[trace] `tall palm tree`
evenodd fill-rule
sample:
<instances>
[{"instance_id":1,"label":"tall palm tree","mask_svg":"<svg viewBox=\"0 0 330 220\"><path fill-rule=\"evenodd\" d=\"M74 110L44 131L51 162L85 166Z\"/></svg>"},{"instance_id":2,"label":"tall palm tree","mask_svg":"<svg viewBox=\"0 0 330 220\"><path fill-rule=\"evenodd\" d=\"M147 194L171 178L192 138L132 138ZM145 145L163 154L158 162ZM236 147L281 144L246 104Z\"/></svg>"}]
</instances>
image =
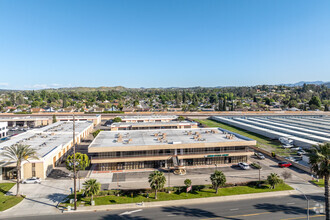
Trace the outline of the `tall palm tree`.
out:
<instances>
[{"instance_id":1,"label":"tall palm tree","mask_svg":"<svg viewBox=\"0 0 330 220\"><path fill-rule=\"evenodd\" d=\"M324 143L326 144L315 146L313 146L309 151L309 164L310 162L312 172L313 172L320 177L324 179L325 194L326 216L326 220L330 220L329 207L329 184L330 164L330 143Z\"/></svg>"},{"instance_id":2,"label":"tall palm tree","mask_svg":"<svg viewBox=\"0 0 330 220\"><path fill-rule=\"evenodd\" d=\"M95 195L99 193L101 186L101 184L95 179L88 179L90 180L86 180L83 184L84 188L84 192L86 196L91 196L91 204L93 200L93 195Z\"/></svg>"},{"instance_id":3,"label":"tall palm tree","mask_svg":"<svg viewBox=\"0 0 330 220\"><path fill-rule=\"evenodd\" d=\"M165 179L164 173L163 173L159 171L155 171L149 175L148 181L150 185L151 188L155 190L155 199L157 199L157 190L159 190L163 188L166 182L166 177Z\"/></svg>"},{"instance_id":4,"label":"tall palm tree","mask_svg":"<svg viewBox=\"0 0 330 220\"><path fill-rule=\"evenodd\" d=\"M276 185L281 183L283 182L278 175L279 174L273 173L271 173L267 178L266 182L269 184L271 189L275 189L275 187Z\"/></svg>"},{"instance_id":5,"label":"tall palm tree","mask_svg":"<svg viewBox=\"0 0 330 220\"><path fill-rule=\"evenodd\" d=\"M14 161L16 162L17 178L17 187L16 196L19 196L19 187L21 175L21 168L22 164L24 161L28 161L28 163L30 159L38 159L38 157L36 155L36 151L28 145L18 144L17 145L13 145L9 147L5 147L3 153L1 154L9 159L9 160Z\"/></svg>"},{"instance_id":6,"label":"tall palm tree","mask_svg":"<svg viewBox=\"0 0 330 220\"><path fill-rule=\"evenodd\" d=\"M211 173L210 179L212 183L213 188L217 189L216 190L216 194L218 194L218 188L221 186L225 185L226 181L226 178L223 172L218 170L216 170L212 175Z\"/></svg>"}]
</instances>

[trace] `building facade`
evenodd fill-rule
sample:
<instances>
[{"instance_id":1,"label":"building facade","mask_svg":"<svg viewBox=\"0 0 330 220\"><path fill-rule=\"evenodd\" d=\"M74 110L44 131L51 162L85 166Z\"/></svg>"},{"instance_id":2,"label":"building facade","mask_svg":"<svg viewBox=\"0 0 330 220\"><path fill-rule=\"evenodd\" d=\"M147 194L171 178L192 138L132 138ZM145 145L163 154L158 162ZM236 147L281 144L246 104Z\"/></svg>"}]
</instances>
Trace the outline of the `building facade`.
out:
<instances>
[{"instance_id":1,"label":"building facade","mask_svg":"<svg viewBox=\"0 0 330 220\"><path fill-rule=\"evenodd\" d=\"M6 122L0 122L0 139L7 137L8 133L8 129L7 126L8 128L8 123Z\"/></svg>"}]
</instances>

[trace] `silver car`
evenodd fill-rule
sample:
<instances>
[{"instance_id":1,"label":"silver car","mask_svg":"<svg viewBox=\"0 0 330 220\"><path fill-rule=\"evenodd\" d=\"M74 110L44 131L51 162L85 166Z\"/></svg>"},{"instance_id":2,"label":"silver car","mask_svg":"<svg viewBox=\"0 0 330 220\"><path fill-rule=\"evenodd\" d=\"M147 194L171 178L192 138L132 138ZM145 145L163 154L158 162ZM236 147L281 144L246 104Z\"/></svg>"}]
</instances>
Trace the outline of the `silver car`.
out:
<instances>
[{"instance_id":1,"label":"silver car","mask_svg":"<svg viewBox=\"0 0 330 220\"><path fill-rule=\"evenodd\" d=\"M35 184L39 183L40 185L41 181L40 178L36 177L33 177L26 179L22 181L23 184L27 184L31 183Z\"/></svg>"}]
</instances>

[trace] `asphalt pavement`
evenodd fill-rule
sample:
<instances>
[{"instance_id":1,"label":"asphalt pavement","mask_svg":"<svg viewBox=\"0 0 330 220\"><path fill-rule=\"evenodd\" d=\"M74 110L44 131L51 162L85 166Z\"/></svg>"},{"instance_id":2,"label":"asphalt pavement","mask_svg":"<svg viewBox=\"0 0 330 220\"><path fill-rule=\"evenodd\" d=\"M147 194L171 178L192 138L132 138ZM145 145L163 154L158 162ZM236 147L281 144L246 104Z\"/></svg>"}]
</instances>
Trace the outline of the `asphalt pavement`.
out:
<instances>
[{"instance_id":1,"label":"asphalt pavement","mask_svg":"<svg viewBox=\"0 0 330 220\"><path fill-rule=\"evenodd\" d=\"M39 220L43 219L52 220L70 220L91 220L124 219L144 220L151 219L178 219L229 220L285 220L306 219L307 207L307 203L304 197L300 195L293 195L282 197L257 199L231 202L222 202L182 206L159 207L153 208L142 208L138 209L94 212L89 212L67 213L56 215L40 216L36 216L17 218L9 218L12 220L16 219L33 220ZM324 214L324 194L313 194L308 197L310 197L310 219L320 220L325 219Z\"/></svg>"}]
</instances>

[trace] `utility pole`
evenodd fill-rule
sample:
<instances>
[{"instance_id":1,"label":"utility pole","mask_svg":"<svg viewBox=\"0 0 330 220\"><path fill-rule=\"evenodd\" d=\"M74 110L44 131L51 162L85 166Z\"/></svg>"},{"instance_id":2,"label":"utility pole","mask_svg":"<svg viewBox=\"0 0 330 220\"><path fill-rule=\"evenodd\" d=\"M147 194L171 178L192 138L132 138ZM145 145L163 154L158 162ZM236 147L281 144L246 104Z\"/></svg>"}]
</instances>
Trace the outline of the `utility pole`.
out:
<instances>
[{"instance_id":1,"label":"utility pole","mask_svg":"<svg viewBox=\"0 0 330 220\"><path fill-rule=\"evenodd\" d=\"M76 160L75 153L76 155L75 142L75 116L73 113L73 164L74 180L74 209L77 210L77 200L76 183Z\"/></svg>"}]
</instances>

